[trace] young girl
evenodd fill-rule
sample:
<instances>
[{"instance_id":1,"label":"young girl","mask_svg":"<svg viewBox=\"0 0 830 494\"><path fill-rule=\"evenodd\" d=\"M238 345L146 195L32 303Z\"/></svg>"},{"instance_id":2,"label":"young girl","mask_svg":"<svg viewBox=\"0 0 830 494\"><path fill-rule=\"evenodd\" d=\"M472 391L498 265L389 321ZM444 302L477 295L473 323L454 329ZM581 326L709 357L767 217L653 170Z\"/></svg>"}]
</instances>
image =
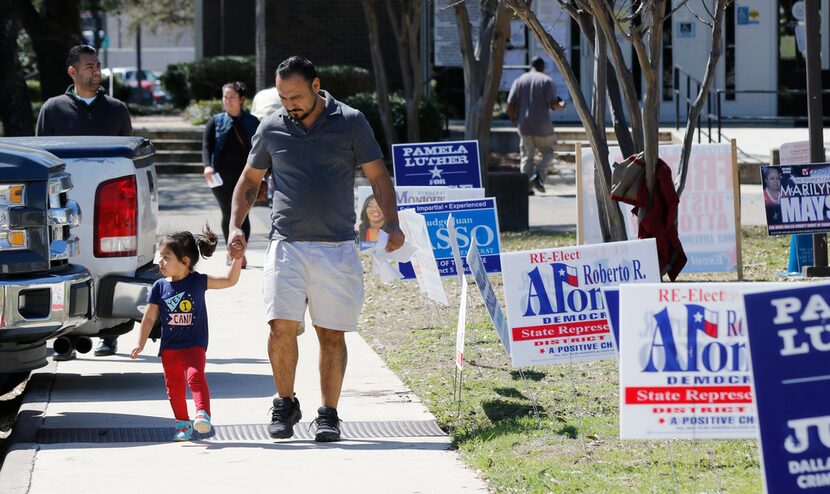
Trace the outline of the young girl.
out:
<instances>
[{"instance_id":1,"label":"young girl","mask_svg":"<svg viewBox=\"0 0 830 494\"><path fill-rule=\"evenodd\" d=\"M154 283L148 296L148 304L141 323L139 340L130 357L134 359L142 352L157 318L161 316L162 332L160 350L168 396L176 419L174 441L185 441L190 439L194 428L199 432L206 433L211 431L209 391L204 372L208 339L208 317L205 302L205 290L227 288L237 284L243 259L234 259L226 275L222 277L207 276L193 270L200 256L206 258L212 256L217 244L217 237L206 224L201 235L194 235L189 232L182 232L164 237L160 244L160 257L159 268L164 277ZM186 398L186 380L189 384L197 410L193 423L189 419Z\"/></svg>"}]
</instances>

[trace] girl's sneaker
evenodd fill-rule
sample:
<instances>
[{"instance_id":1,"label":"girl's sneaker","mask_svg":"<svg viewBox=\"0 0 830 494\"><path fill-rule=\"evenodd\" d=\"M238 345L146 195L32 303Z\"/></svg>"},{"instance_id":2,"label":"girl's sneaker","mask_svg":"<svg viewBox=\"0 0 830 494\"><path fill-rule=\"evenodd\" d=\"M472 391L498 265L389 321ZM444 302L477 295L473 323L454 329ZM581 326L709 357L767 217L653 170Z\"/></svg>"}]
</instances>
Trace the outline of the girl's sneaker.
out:
<instances>
[{"instance_id":1,"label":"girl's sneaker","mask_svg":"<svg viewBox=\"0 0 830 494\"><path fill-rule=\"evenodd\" d=\"M188 441L192 438L193 429L191 421L187 420L177 420L175 426L176 430L172 438L173 441Z\"/></svg>"},{"instance_id":2,"label":"girl's sneaker","mask_svg":"<svg viewBox=\"0 0 830 494\"><path fill-rule=\"evenodd\" d=\"M197 432L205 434L210 432L212 427L210 421L211 419L207 412L203 410L199 410L196 414L193 423L193 427Z\"/></svg>"}]
</instances>

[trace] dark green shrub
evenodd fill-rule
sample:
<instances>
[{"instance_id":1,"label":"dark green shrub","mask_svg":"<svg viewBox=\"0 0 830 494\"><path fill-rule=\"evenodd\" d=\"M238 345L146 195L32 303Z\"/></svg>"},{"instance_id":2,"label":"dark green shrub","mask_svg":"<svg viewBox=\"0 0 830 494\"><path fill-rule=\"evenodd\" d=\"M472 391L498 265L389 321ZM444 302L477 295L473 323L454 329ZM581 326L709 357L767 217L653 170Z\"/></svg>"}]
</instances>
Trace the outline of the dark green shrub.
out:
<instances>
[{"instance_id":1,"label":"dark green shrub","mask_svg":"<svg viewBox=\"0 0 830 494\"><path fill-rule=\"evenodd\" d=\"M26 82L27 90L28 95L31 102L41 102L41 85L39 80L35 79L30 79L25 81Z\"/></svg>"},{"instance_id":2,"label":"dark green shrub","mask_svg":"<svg viewBox=\"0 0 830 494\"><path fill-rule=\"evenodd\" d=\"M318 75L321 81L321 87L332 94L335 98L342 101L346 98L361 93L369 93L374 91L374 80L372 74L365 68L349 65L317 66Z\"/></svg>"},{"instance_id":3,"label":"dark green shrub","mask_svg":"<svg viewBox=\"0 0 830 494\"><path fill-rule=\"evenodd\" d=\"M344 103L362 112L366 117L386 157L391 157L391 149L387 142L382 126L380 116L380 110L374 93L359 93L344 99ZM439 104L434 98L423 98L419 111L419 119L421 138L421 142L441 141L445 135L445 117ZM390 96L393 122L400 139L405 140L406 136L406 101L399 92Z\"/></svg>"},{"instance_id":4,"label":"dark green shrub","mask_svg":"<svg viewBox=\"0 0 830 494\"><path fill-rule=\"evenodd\" d=\"M255 79L255 57L222 56L203 59L188 64L187 77L190 95L190 99L203 100L221 97L221 87L228 82L239 81L244 83L248 89L248 99L256 92Z\"/></svg>"},{"instance_id":5,"label":"dark green shrub","mask_svg":"<svg viewBox=\"0 0 830 494\"><path fill-rule=\"evenodd\" d=\"M113 97L125 103L128 103L130 94L130 88L123 81L120 77L115 77L113 80ZM101 83L101 85L105 90L109 95L109 78L103 76Z\"/></svg>"},{"instance_id":6,"label":"dark green shrub","mask_svg":"<svg viewBox=\"0 0 830 494\"><path fill-rule=\"evenodd\" d=\"M186 107L191 100L207 100L221 97L221 87L228 82L239 81L244 83L248 89L248 99L252 98L256 91L255 80L255 57L221 56L199 60L192 62L169 65L166 72L161 77L162 83L172 98L173 104L179 107Z\"/></svg>"},{"instance_id":7,"label":"dark green shrub","mask_svg":"<svg viewBox=\"0 0 830 494\"><path fill-rule=\"evenodd\" d=\"M181 63L177 64L172 64L168 65L166 70L161 76L161 81L164 88L170 96L172 104L177 107L182 108L186 107L190 101L190 92L187 80L186 63Z\"/></svg>"}]
</instances>

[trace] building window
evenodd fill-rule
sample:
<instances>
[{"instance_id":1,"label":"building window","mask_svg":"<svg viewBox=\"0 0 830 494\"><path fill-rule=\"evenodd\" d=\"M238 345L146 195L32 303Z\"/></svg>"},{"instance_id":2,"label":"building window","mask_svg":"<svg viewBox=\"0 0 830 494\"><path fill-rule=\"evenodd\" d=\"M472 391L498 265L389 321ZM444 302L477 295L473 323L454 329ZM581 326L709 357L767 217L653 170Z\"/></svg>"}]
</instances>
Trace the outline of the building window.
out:
<instances>
[{"instance_id":1,"label":"building window","mask_svg":"<svg viewBox=\"0 0 830 494\"><path fill-rule=\"evenodd\" d=\"M728 91L734 91L736 88L736 82L735 57L736 53L735 44L735 8L734 4L730 4L726 9L725 14L725 49L724 53L725 71L725 89ZM726 92L725 97L726 100L735 100L737 95L733 92Z\"/></svg>"},{"instance_id":2,"label":"building window","mask_svg":"<svg viewBox=\"0 0 830 494\"><path fill-rule=\"evenodd\" d=\"M571 19L570 40L570 64L577 81L581 86L581 31L579 25L575 19Z\"/></svg>"},{"instance_id":3,"label":"building window","mask_svg":"<svg viewBox=\"0 0 830 494\"><path fill-rule=\"evenodd\" d=\"M663 24L662 66L662 101L672 101L673 97L673 23L672 18L668 18Z\"/></svg>"}]
</instances>

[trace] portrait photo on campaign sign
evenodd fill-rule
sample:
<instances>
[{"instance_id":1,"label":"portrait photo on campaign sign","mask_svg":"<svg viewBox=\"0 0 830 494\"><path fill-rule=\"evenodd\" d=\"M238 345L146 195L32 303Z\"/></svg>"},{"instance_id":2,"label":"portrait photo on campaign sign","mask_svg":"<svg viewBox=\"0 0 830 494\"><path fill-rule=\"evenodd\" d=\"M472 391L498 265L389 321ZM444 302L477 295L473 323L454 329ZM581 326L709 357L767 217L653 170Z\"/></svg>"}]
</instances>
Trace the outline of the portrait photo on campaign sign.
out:
<instances>
[{"instance_id":1,"label":"portrait photo on campaign sign","mask_svg":"<svg viewBox=\"0 0 830 494\"><path fill-rule=\"evenodd\" d=\"M393 144L393 163L395 186L441 186L467 188L482 188L481 172L479 165L479 152L478 141L472 140L423 143L401 144Z\"/></svg>"},{"instance_id":2,"label":"portrait photo on campaign sign","mask_svg":"<svg viewBox=\"0 0 830 494\"><path fill-rule=\"evenodd\" d=\"M830 164L816 164L773 166L761 166L764 205L769 235L776 235L806 233L818 233L830 231Z\"/></svg>"},{"instance_id":3,"label":"portrait photo on campaign sign","mask_svg":"<svg viewBox=\"0 0 830 494\"><path fill-rule=\"evenodd\" d=\"M658 284L622 285L619 290L620 435L621 439L744 439L756 437L756 426L747 343L747 317L744 310L743 295L750 291L782 286L782 283L667 283Z\"/></svg>"},{"instance_id":4,"label":"portrait photo on campaign sign","mask_svg":"<svg viewBox=\"0 0 830 494\"><path fill-rule=\"evenodd\" d=\"M376 245L380 230L385 222L385 218L373 194L371 186L359 186L357 190L356 213L357 222L356 229L359 249L362 251L370 249ZM417 204L481 198L485 197L485 191L481 188L458 188L427 186L403 186L394 188L398 205L407 204Z\"/></svg>"},{"instance_id":5,"label":"portrait photo on campaign sign","mask_svg":"<svg viewBox=\"0 0 830 494\"><path fill-rule=\"evenodd\" d=\"M463 263L473 239L475 239L488 273L501 273L500 244L500 236L495 198L422 204L404 204L398 206L399 211L412 210L424 216L440 276L457 276L447 224L448 215L452 214L455 225L455 232L461 257ZM412 279L415 275L410 263L401 263L399 268L405 279ZM467 275L471 272L465 264L464 270Z\"/></svg>"},{"instance_id":6,"label":"portrait photo on campaign sign","mask_svg":"<svg viewBox=\"0 0 830 494\"><path fill-rule=\"evenodd\" d=\"M602 288L627 283L660 282L660 273L654 238L631 241L506 253L502 253L502 276L510 337L511 360L514 367L534 365L569 363L579 361L617 358L608 323Z\"/></svg>"},{"instance_id":7,"label":"portrait photo on campaign sign","mask_svg":"<svg viewBox=\"0 0 830 494\"><path fill-rule=\"evenodd\" d=\"M799 288L779 287L772 291L747 293L744 297L745 301L754 390L756 400L765 487L770 494L801 492L830 492L830 369L830 285L826 283L799 284Z\"/></svg>"}]
</instances>

